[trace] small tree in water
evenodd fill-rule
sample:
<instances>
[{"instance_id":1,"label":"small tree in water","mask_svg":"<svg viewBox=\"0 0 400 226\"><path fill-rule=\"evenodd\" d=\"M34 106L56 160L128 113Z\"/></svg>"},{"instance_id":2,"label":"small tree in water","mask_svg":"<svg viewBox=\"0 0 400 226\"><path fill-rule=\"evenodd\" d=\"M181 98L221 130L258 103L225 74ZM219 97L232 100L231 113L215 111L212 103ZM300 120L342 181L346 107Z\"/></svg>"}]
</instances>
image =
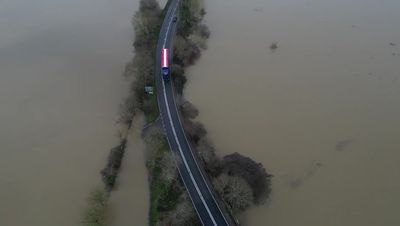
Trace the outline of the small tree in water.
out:
<instances>
[{"instance_id":1,"label":"small tree in water","mask_svg":"<svg viewBox=\"0 0 400 226\"><path fill-rule=\"evenodd\" d=\"M278 42L273 42L270 46L270 50L275 51L278 47Z\"/></svg>"}]
</instances>

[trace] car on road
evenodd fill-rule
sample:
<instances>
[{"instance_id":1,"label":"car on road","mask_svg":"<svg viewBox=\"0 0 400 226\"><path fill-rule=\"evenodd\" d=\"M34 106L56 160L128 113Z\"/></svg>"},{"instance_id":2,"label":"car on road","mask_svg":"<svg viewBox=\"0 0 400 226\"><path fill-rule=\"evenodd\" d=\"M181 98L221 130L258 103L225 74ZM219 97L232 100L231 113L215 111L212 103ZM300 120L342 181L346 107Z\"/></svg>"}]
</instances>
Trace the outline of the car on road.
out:
<instances>
[{"instance_id":1,"label":"car on road","mask_svg":"<svg viewBox=\"0 0 400 226\"><path fill-rule=\"evenodd\" d=\"M172 22L176 22L177 21L177 17L175 15L172 20Z\"/></svg>"}]
</instances>

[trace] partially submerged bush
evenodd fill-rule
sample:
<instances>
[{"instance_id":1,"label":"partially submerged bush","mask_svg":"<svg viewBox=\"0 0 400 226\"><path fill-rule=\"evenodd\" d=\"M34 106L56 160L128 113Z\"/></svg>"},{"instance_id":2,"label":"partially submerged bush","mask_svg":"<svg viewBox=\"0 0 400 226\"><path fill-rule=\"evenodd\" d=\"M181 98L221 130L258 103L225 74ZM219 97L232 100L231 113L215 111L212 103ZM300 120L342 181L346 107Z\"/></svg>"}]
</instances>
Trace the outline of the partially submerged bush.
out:
<instances>
[{"instance_id":1,"label":"partially submerged bush","mask_svg":"<svg viewBox=\"0 0 400 226\"><path fill-rule=\"evenodd\" d=\"M155 44L154 42L158 37L159 29L161 22L160 18L161 10L157 1L155 0L141 0L140 3L139 10L134 16L132 20L133 28L134 26L135 36L134 46L136 50L143 49L153 46Z\"/></svg>"},{"instance_id":2,"label":"partially submerged bush","mask_svg":"<svg viewBox=\"0 0 400 226\"><path fill-rule=\"evenodd\" d=\"M262 165L249 158L236 153L220 158L216 155L215 149L206 136L207 132L201 123L194 121L198 114L198 110L189 102L180 97L177 102L179 105L179 109L183 117L184 129L197 151L199 157L203 162L207 174L212 178L215 188L228 205L232 212L237 213L246 209L252 204L261 204L268 199L271 189L271 175L267 173L265 169Z\"/></svg>"},{"instance_id":3,"label":"partially submerged bush","mask_svg":"<svg viewBox=\"0 0 400 226\"><path fill-rule=\"evenodd\" d=\"M194 29L198 26L202 19L205 14L205 11L203 7L203 0L183 0L181 4L181 7L179 13L180 18L180 22L178 25L178 35L185 37L192 33L193 33Z\"/></svg>"},{"instance_id":4,"label":"partially submerged bush","mask_svg":"<svg viewBox=\"0 0 400 226\"><path fill-rule=\"evenodd\" d=\"M208 39L210 36L210 32L209 28L205 25L203 24L201 24L197 26L197 30L196 31L198 35L205 39Z\"/></svg>"},{"instance_id":5,"label":"partially submerged bush","mask_svg":"<svg viewBox=\"0 0 400 226\"><path fill-rule=\"evenodd\" d=\"M106 166L101 172L102 179L105 185L106 190L109 192L114 188L117 176L121 166L123 156L125 151L126 145L126 139L123 139L119 145L111 149L107 160L107 164Z\"/></svg>"},{"instance_id":6,"label":"partially submerged bush","mask_svg":"<svg viewBox=\"0 0 400 226\"><path fill-rule=\"evenodd\" d=\"M201 54L201 50L199 45L191 39L188 37L175 36L177 37L174 40L174 62L184 67L187 66L194 64L195 61L199 58Z\"/></svg>"},{"instance_id":7,"label":"partially submerged bush","mask_svg":"<svg viewBox=\"0 0 400 226\"><path fill-rule=\"evenodd\" d=\"M260 204L264 202L269 196L271 189L271 179L272 175L268 174L262 164L256 162L250 158L243 156L238 153L233 153L235 154L228 155L223 158L223 171L229 175L234 175L239 176L245 180L246 180L252 189L255 203Z\"/></svg>"},{"instance_id":8,"label":"partially submerged bush","mask_svg":"<svg viewBox=\"0 0 400 226\"><path fill-rule=\"evenodd\" d=\"M185 76L184 75L184 71L183 67L177 64L173 64L171 68L171 76L173 80L174 84L175 91L180 95L182 95L184 86L186 84L187 80Z\"/></svg>"},{"instance_id":9,"label":"partially submerged bush","mask_svg":"<svg viewBox=\"0 0 400 226\"><path fill-rule=\"evenodd\" d=\"M270 49L273 51L275 51L278 47L278 42L274 42L270 45Z\"/></svg>"},{"instance_id":10,"label":"partially submerged bush","mask_svg":"<svg viewBox=\"0 0 400 226\"><path fill-rule=\"evenodd\" d=\"M207 138L208 137L204 137L199 140L199 141L196 148L200 158L203 162L205 166L205 168L208 174L212 177L216 177L221 173L222 169L222 162L220 158L216 155L216 150Z\"/></svg>"},{"instance_id":11,"label":"partially submerged bush","mask_svg":"<svg viewBox=\"0 0 400 226\"><path fill-rule=\"evenodd\" d=\"M191 141L196 145L197 145L201 138L205 136L207 133L207 132L203 125L199 122L194 121L190 120L184 120L184 124L183 127Z\"/></svg>"},{"instance_id":12,"label":"partially submerged bush","mask_svg":"<svg viewBox=\"0 0 400 226\"><path fill-rule=\"evenodd\" d=\"M239 176L233 176L226 174L222 174L214 179L213 183L216 190L224 199L234 213L237 213L244 210L250 206L253 202L253 193L251 188L245 179Z\"/></svg>"},{"instance_id":13,"label":"partially submerged bush","mask_svg":"<svg viewBox=\"0 0 400 226\"><path fill-rule=\"evenodd\" d=\"M190 102L186 100L181 97L178 97L177 100L177 104L180 110L182 115L185 120L189 119L193 119L197 117L199 113L198 109L191 103Z\"/></svg>"},{"instance_id":14,"label":"partially submerged bush","mask_svg":"<svg viewBox=\"0 0 400 226\"><path fill-rule=\"evenodd\" d=\"M82 223L83 226L106 226L106 213L108 201L107 193L102 189L97 189L93 191L92 191L89 197L88 203L89 205L85 213Z\"/></svg>"}]
</instances>

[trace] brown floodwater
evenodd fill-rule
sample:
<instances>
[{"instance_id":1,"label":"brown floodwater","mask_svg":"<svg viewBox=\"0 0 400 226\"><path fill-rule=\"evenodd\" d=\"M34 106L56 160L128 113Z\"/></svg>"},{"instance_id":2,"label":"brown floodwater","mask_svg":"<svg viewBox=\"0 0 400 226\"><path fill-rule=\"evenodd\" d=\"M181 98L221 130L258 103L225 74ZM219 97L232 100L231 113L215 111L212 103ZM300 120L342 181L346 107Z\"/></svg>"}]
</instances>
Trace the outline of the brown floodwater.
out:
<instances>
[{"instance_id":1,"label":"brown floodwater","mask_svg":"<svg viewBox=\"0 0 400 226\"><path fill-rule=\"evenodd\" d=\"M138 0L118 0L114 1L102 0L40 0L36 1L22 0L1 0L0 7L0 146L0 225L9 226L64 226L79 225L89 192L93 188L101 185L99 171L104 165L109 149L118 143L116 135L118 129L116 122L119 104L127 92L127 83L121 75L125 64L132 56L132 35L131 18L138 5ZM136 186L132 186L130 192L135 193L135 205L146 208L148 201L146 172L141 154L142 150L139 143L128 150L136 153L129 153L123 170L135 170L131 177L122 176L118 183L121 190L112 201L112 206L124 205L124 200L117 198L130 181L136 181ZM147 215L136 215L130 222L146 221ZM124 214L116 216L115 221L121 222Z\"/></svg>"},{"instance_id":2,"label":"brown floodwater","mask_svg":"<svg viewBox=\"0 0 400 226\"><path fill-rule=\"evenodd\" d=\"M122 168L118 178L118 183L115 190L112 194L110 201L109 217L110 219L109 225L116 226L130 226L134 225L143 226L148 225L149 195L148 189L149 189L147 174L145 170L145 155L144 150L145 147L141 137L141 129L144 124L144 117L136 117L133 123L133 127L128 136L128 140L127 149L123 159Z\"/></svg>"},{"instance_id":3,"label":"brown floodwater","mask_svg":"<svg viewBox=\"0 0 400 226\"><path fill-rule=\"evenodd\" d=\"M220 154L239 152L261 162L273 176L273 190L270 202L263 206L252 208L241 217L246 226L288 226L292 225L305 226L316 225L335 226L376 225L395 226L400 225L400 163L400 37L400 2L393 0L356 0L352 1L306 0L206 0L206 23L210 26L211 34L208 47L197 64L188 70L189 81L184 95L200 109L199 120L204 123ZM271 50L270 45L276 41L278 46L277 50Z\"/></svg>"}]
</instances>

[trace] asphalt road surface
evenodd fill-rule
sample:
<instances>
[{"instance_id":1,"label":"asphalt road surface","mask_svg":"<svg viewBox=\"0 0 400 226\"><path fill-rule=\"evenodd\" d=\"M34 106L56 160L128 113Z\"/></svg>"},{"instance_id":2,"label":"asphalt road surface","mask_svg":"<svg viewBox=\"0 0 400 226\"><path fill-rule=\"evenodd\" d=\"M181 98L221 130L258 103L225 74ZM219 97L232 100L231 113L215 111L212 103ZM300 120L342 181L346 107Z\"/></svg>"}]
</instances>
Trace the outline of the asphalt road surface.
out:
<instances>
[{"instance_id":1,"label":"asphalt road surface","mask_svg":"<svg viewBox=\"0 0 400 226\"><path fill-rule=\"evenodd\" d=\"M197 213L201 221L204 226L228 226L231 220L227 221L228 216L225 216L223 211L219 207L218 203L213 195L211 185L207 183L206 178L202 173L196 160L192 152L190 144L187 139L180 120L175 101L172 81L165 81L162 79L161 66L161 52L163 47L169 49L169 62L172 62L172 49L173 37L175 34L177 22L173 22L173 18L177 15L179 0L174 0L170 5L165 17L160 33L157 47L156 68L156 78L157 94L160 114L171 150L179 155L178 164L178 169L187 190Z\"/></svg>"}]
</instances>

